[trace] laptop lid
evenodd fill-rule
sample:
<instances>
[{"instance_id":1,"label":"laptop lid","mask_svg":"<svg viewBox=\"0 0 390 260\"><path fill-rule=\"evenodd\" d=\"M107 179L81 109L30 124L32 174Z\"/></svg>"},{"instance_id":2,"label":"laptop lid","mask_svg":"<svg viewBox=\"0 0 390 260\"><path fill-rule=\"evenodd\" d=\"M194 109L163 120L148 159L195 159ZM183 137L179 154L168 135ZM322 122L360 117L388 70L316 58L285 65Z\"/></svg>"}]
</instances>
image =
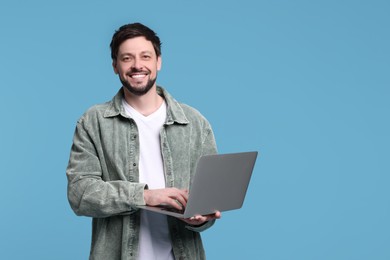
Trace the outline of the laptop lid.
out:
<instances>
[{"instance_id":1,"label":"laptop lid","mask_svg":"<svg viewBox=\"0 0 390 260\"><path fill-rule=\"evenodd\" d=\"M139 208L148 210L180 218L189 218L195 215L204 215L211 214L217 211L221 212L231 210L238 209L242 207L255 163L258 152L245 152L241 153L219 154L202 156L199 160L194 178L190 188L187 204L184 212L178 212L177 210L164 207L139 206Z\"/></svg>"}]
</instances>

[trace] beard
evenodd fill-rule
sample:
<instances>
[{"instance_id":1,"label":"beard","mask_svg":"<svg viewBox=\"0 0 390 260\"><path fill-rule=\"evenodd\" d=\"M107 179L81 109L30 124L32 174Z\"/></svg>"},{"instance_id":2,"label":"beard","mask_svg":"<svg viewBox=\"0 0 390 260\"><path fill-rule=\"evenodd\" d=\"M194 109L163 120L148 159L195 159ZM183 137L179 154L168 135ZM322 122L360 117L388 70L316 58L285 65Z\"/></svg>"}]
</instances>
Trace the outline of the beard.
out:
<instances>
[{"instance_id":1,"label":"beard","mask_svg":"<svg viewBox=\"0 0 390 260\"><path fill-rule=\"evenodd\" d=\"M136 87L132 85L127 81L124 80L120 78L120 80L123 85L128 91L134 95L138 96L142 96L149 92L150 90L154 85L156 81L157 76L154 78L150 78L146 84L147 85Z\"/></svg>"}]
</instances>

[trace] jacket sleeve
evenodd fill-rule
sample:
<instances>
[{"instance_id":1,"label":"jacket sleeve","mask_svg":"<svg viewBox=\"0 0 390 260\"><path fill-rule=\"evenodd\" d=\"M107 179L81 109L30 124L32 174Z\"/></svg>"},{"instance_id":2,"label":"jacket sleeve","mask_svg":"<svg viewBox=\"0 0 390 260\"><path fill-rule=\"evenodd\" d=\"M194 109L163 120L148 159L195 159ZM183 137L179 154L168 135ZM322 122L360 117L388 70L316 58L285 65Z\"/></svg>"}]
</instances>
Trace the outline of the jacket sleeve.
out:
<instances>
[{"instance_id":1,"label":"jacket sleeve","mask_svg":"<svg viewBox=\"0 0 390 260\"><path fill-rule=\"evenodd\" d=\"M145 205L143 194L143 190L147 187L145 184L131 182L122 180L106 181L102 180L102 174L101 163L91 136L86 129L82 121L78 121L75 132L68 165L66 172L68 183L67 193L69 202L74 212L78 215L88 216L98 218L106 217L125 214L130 214L136 211L134 205Z\"/></svg>"},{"instance_id":2,"label":"jacket sleeve","mask_svg":"<svg viewBox=\"0 0 390 260\"><path fill-rule=\"evenodd\" d=\"M215 138L212 130L210 126L211 125L207 125L205 132L205 134L202 145L202 155L206 155L215 154L217 153L217 148ZM186 228L192 231L199 232L206 230L214 225L215 221L216 220L211 220L199 226L186 225Z\"/></svg>"},{"instance_id":3,"label":"jacket sleeve","mask_svg":"<svg viewBox=\"0 0 390 260\"><path fill-rule=\"evenodd\" d=\"M204 135L202 143L202 151L201 155L208 155L217 154L217 148L215 139L214 134L210 125L209 126L208 122L204 132Z\"/></svg>"}]
</instances>

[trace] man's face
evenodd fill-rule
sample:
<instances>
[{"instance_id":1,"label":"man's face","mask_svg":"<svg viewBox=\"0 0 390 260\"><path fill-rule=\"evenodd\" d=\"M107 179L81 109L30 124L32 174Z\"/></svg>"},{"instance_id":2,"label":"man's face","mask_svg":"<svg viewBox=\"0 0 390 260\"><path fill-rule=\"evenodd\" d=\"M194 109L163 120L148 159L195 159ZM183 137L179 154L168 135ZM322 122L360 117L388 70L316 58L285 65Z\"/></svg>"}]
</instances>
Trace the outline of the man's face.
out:
<instances>
[{"instance_id":1,"label":"man's face","mask_svg":"<svg viewBox=\"0 0 390 260\"><path fill-rule=\"evenodd\" d=\"M117 60L112 62L115 73L119 75L120 80L125 88L131 93L138 96L141 96L147 93L155 84L157 76L157 71L159 71L161 67L161 57L157 57L155 51L151 42L142 37L136 37L125 41L121 44L118 51Z\"/></svg>"}]
</instances>

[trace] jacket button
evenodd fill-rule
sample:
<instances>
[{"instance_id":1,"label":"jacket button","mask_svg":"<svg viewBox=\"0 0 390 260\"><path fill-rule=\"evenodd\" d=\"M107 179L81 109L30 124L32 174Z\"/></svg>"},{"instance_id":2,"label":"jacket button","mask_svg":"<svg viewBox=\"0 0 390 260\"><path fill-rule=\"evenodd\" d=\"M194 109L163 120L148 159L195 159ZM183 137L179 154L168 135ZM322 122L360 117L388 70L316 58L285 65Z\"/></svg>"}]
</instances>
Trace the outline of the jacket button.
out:
<instances>
[{"instance_id":1,"label":"jacket button","mask_svg":"<svg viewBox=\"0 0 390 260\"><path fill-rule=\"evenodd\" d=\"M134 168L137 164L135 163L133 163Z\"/></svg>"}]
</instances>

